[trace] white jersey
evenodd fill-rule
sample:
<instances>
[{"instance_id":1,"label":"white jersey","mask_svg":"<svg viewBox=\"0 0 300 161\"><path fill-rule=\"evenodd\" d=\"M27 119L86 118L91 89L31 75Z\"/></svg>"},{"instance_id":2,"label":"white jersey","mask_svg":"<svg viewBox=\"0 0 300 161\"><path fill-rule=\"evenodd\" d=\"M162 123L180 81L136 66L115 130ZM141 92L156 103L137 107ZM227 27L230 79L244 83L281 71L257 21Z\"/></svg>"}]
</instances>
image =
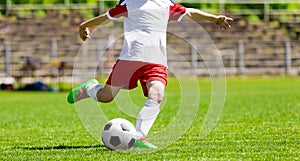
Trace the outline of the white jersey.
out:
<instances>
[{"instance_id":1,"label":"white jersey","mask_svg":"<svg viewBox=\"0 0 300 161\"><path fill-rule=\"evenodd\" d=\"M111 8L107 13L107 17L113 20L119 17L124 16L124 44L122 50L118 59L123 60L135 61L139 61L157 64L167 66L166 38L167 28L168 21L172 20L176 20L180 21L185 14L186 10L183 6L176 4L172 1L168 0L121 0L115 8Z\"/></svg>"}]
</instances>

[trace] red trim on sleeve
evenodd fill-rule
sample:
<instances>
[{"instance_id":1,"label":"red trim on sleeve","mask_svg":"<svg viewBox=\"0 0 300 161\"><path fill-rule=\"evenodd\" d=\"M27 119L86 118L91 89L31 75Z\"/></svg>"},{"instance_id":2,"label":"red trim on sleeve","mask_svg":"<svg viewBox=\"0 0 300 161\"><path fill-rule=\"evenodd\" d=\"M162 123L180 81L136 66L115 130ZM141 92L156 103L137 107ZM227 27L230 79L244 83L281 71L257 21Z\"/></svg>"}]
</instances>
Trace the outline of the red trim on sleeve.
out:
<instances>
[{"instance_id":1,"label":"red trim on sleeve","mask_svg":"<svg viewBox=\"0 0 300 161\"><path fill-rule=\"evenodd\" d=\"M117 5L113 8L109 9L109 11L108 11L110 16L114 18L118 18L122 16L123 16L127 17L128 13L127 15L127 9L126 5Z\"/></svg>"},{"instance_id":2,"label":"red trim on sleeve","mask_svg":"<svg viewBox=\"0 0 300 161\"><path fill-rule=\"evenodd\" d=\"M175 21L179 20L180 17L186 12L186 8L184 6L177 4L172 5L174 6L170 6L170 8L169 21Z\"/></svg>"}]
</instances>

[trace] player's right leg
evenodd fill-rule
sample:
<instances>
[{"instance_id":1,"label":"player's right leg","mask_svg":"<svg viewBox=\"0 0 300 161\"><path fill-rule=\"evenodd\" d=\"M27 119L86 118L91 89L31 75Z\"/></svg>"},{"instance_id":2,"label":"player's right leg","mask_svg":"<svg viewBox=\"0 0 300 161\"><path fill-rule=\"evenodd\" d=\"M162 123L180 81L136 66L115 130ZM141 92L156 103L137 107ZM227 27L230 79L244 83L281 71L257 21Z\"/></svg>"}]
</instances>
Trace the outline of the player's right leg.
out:
<instances>
[{"instance_id":1,"label":"player's right leg","mask_svg":"<svg viewBox=\"0 0 300 161\"><path fill-rule=\"evenodd\" d=\"M106 103L112 101L117 94L121 88L122 87L116 87L108 85L102 86L104 85L99 84L97 80L96 79L92 79L78 86L73 88L69 93L67 99L67 101L71 104L75 103L83 99L88 98L92 98L96 101Z\"/></svg>"},{"instance_id":2,"label":"player's right leg","mask_svg":"<svg viewBox=\"0 0 300 161\"><path fill-rule=\"evenodd\" d=\"M164 96L165 83L162 82L158 80L153 80L146 83L148 94L148 99L140 111L137 118L136 124L136 128L137 132L140 136L136 141L135 143L135 147L143 148L156 149L157 147L148 141L146 138L147 135L155 121L160 111L160 102L163 100Z\"/></svg>"}]
</instances>

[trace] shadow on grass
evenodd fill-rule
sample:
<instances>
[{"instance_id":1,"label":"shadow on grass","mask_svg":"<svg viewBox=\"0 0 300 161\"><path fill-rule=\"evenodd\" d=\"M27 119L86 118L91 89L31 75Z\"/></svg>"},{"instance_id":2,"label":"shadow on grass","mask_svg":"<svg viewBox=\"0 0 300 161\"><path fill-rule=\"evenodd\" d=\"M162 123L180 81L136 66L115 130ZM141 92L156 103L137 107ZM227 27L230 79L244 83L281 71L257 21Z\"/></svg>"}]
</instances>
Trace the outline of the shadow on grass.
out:
<instances>
[{"instance_id":1,"label":"shadow on grass","mask_svg":"<svg viewBox=\"0 0 300 161\"><path fill-rule=\"evenodd\" d=\"M14 147L18 149L31 150L50 150L65 149L82 149L97 148L105 149L107 148L103 145L99 145L87 146L72 146L64 145L61 145L57 146L53 146L37 147Z\"/></svg>"}]
</instances>

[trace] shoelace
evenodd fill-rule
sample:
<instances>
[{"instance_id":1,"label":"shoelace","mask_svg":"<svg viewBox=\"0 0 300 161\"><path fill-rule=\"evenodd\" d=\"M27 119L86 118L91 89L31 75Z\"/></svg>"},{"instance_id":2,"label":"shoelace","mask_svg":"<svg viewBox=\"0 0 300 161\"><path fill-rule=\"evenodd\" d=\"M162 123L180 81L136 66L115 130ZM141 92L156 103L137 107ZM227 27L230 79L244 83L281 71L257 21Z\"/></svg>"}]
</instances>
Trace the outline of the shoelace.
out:
<instances>
[{"instance_id":1,"label":"shoelace","mask_svg":"<svg viewBox=\"0 0 300 161\"><path fill-rule=\"evenodd\" d=\"M140 140L144 142L149 142L146 138L142 137L138 140Z\"/></svg>"}]
</instances>

